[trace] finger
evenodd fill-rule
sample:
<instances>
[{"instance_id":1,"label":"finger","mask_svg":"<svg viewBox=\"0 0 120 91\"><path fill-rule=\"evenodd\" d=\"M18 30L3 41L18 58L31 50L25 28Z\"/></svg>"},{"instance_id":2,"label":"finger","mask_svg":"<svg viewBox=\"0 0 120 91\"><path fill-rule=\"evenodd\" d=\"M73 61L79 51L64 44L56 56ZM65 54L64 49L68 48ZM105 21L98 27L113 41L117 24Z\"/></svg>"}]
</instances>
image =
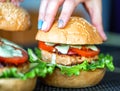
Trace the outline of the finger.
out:
<instances>
[{"instance_id":1,"label":"finger","mask_svg":"<svg viewBox=\"0 0 120 91\"><path fill-rule=\"evenodd\" d=\"M5 2L5 0L0 0L0 2Z\"/></svg>"},{"instance_id":2,"label":"finger","mask_svg":"<svg viewBox=\"0 0 120 91\"><path fill-rule=\"evenodd\" d=\"M89 0L85 2L86 9L87 9L89 13L93 24L97 29L99 33L105 42L105 40L107 40L106 34L105 33L103 29L102 20L102 13L101 4L101 0L96 0L98 1L94 0Z\"/></svg>"},{"instance_id":3,"label":"finger","mask_svg":"<svg viewBox=\"0 0 120 91\"><path fill-rule=\"evenodd\" d=\"M19 5L20 7L20 2L12 2L14 5L18 7Z\"/></svg>"},{"instance_id":4,"label":"finger","mask_svg":"<svg viewBox=\"0 0 120 91\"><path fill-rule=\"evenodd\" d=\"M23 0L10 0L8 1L15 2L23 2Z\"/></svg>"},{"instance_id":5,"label":"finger","mask_svg":"<svg viewBox=\"0 0 120 91\"><path fill-rule=\"evenodd\" d=\"M41 20L39 19L44 19L44 18L46 11L47 6L49 2L49 0L41 0L41 2L39 10L39 15L38 19Z\"/></svg>"},{"instance_id":6,"label":"finger","mask_svg":"<svg viewBox=\"0 0 120 91\"><path fill-rule=\"evenodd\" d=\"M18 7L19 5L20 7L20 4L21 0L11 0L11 1L14 5Z\"/></svg>"},{"instance_id":7,"label":"finger","mask_svg":"<svg viewBox=\"0 0 120 91\"><path fill-rule=\"evenodd\" d=\"M65 0L65 2L64 2L62 10L59 18L58 25L59 28L63 28L67 23L75 8L80 2L82 0L75 0L77 1L73 0ZM78 1L79 1L79 2L78 3Z\"/></svg>"},{"instance_id":8,"label":"finger","mask_svg":"<svg viewBox=\"0 0 120 91\"><path fill-rule=\"evenodd\" d=\"M19 2L23 2L25 0L19 0Z\"/></svg>"},{"instance_id":9,"label":"finger","mask_svg":"<svg viewBox=\"0 0 120 91\"><path fill-rule=\"evenodd\" d=\"M41 0L41 2L39 10L38 23L38 29L40 30L42 27L45 15L47 6L49 2L49 0Z\"/></svg>"},{"instance_id":10,"label":"finger","mask_svg":"<svg viewBox=\"0 0 120 91\"><path fill-rule=\"evenodd\" d=\"M51 0L48 5L46 11L44 19L44 22L42 26L42 30L45 31L49 31L49 29L50 29L52 24L54 20L56 15L59 8L59 7L64 0Z\"/></svg>"}]
</instances>

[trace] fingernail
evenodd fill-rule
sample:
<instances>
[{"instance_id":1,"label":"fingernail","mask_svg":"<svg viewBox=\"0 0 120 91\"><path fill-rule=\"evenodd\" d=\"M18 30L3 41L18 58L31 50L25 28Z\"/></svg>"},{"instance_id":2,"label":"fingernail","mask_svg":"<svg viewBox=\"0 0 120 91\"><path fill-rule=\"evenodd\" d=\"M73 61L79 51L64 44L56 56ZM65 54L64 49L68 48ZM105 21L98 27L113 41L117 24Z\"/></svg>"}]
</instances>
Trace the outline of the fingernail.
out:
<instances>
[{"instance_id":1,"label":"fingernail","mask_svg":"<svg viewBox=\"0 0 120 91\"><path fill-rule=\"evenodd\" d=\"M42 29L43 31L46 30L48 25L46 21L44 21L42 27L41 31Z\"/></svg>"},{"instance_id":2,"label":"fingernail","mask_svg":"<svg viewBox=\"0 0 120 91\"><path fill-rule=\"evenodd\" d=\"M38 29L42 29L43 21L44 20L39 20L38 23Z\"/></svg>"},{"instance_id":3,"label":"fingernail","mask_svg":"<svg viewBox=\"0 0 120 91\"><path fill-rule=\"evenodd\" d=\"M58 22L58 27L61 28L62 28L64 23L63 20L60 19Z\"/></svg>"}]
</instances>

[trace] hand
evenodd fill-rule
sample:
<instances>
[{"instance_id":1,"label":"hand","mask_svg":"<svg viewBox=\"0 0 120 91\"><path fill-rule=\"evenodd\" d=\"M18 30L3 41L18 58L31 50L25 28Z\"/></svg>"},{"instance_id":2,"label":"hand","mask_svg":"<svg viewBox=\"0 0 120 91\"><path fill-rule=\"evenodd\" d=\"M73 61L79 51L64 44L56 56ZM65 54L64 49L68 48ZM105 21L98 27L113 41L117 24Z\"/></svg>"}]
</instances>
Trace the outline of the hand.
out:
<instances>
[{"instance_id":1,"label":"hand","mask_svg":"<svg viewBox=\"0 0 120 91\"><path fill-rule=\"evenodd\" d=\"M49 31L49 30L51 27L56 15L58 10L60 7L61 6L63 5L61 13L59 17L58 23L58 27L61 28L65 27L65 26L67 23L74 10L78 5L78 4L83 3L83 4L85 7L87 9L92 21L92 23L97 29L101 36L102 36L103 40L106 40L107 38L103 30L102 21L102 17L101 13L102 15L101 4L101 0L41 0L41 3L39 11L39 16L38 29L40 29L44 31Z\"/></svg>"},{"instance_id":2,"label":"hand","mask_svg":"<svg viewBox=\"0 0 120 91\"><path fill-rule=\"evenodd\" d=\"M20 4L20 2L24 1L22 0L11 0L11 1L14 5L19 6Z\"/></svg>"},{"instance_id":3,"label":"hand","mask_svg":"<svg viewBox=\"0 0 120 91\"><path fill-rule=\"evenodd\" d=\"M19 6L20 4L20 2L24 1L22 0L0 0L0 2L12 2L14 5Z\"/></svg>"}]
</instances>

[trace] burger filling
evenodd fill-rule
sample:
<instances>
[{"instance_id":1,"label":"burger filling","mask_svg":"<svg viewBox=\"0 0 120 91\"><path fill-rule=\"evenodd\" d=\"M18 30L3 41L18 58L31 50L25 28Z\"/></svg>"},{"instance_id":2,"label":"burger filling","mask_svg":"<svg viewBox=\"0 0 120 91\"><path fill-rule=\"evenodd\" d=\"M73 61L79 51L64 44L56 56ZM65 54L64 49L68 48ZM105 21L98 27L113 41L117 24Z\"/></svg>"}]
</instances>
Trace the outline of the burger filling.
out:
<instances>
[{"instance_id":1,"label":"burger filling","mask_svg":"<svg viewBox=\"0 0 120 91\"><path fill-rule=\"evenodd\" d=\"M81 70L86 71L100 69L107 68L111 71L115 70L114 69L113 60L112 56L108 55L109 54L105 55L102 54L98 55L100 51L99 50L97 47L89 45L85 46L68 45L48 43L40 42L39 45L39 49L37 48L35 48L34 52L32 49L28 49L28 55L27 52L25 50L18 46L13 43L1 38L0 39L0 78L19 78L23 79L34 78L37 76L42 77L46 77L47 74L51 74L53 73L55 68L59 68L62 74L66 74L67 76L78 75L80 74ZM71 59L66 61L67 57ZM47 61L42 61L45 59ZM49 56L46 55L50 55L50 59ZM29 61L28 59L29 57Z\"/></svg>"},{"instance_id":2,"label":"burger filling","mask_svg":"<svg viewBox=\"0 0 120 91\"><path fill-rule=\"evenodd\" d=\"M23 79L34 78L41 73L39 72L41 71L37 71L36 73L36 70L40 69L40 64L38 63L36 63L28 61L28 55L26 51L24 49L17 45L5 39L1 38L0 39L0 78L18 78Z\"/></svg>"},{"instance_id":3,"label":"burger filling","mask_svg":"<svg viewBox=\"0 0 120 91\"><path fill-rule=\"evenodd\" d=\"M16 45L4 39L1 39L0 42L0 63L2 64L3 62L3 64L18 65L26 62L28 58L27 52L23 49Z\"/></svg>"},{"instance_id":4,"label":"burger filling","mask_svg":"<svg viewBox=\"0 0 120 91\"><path fill-rule=\"evenodd\" d=\"M89 45L85 46L79 45L71 45L61 44L45 43L40 41L39 44L39 49L41 49L42 58L45 62L49 62L50 64L51 60L53 63L53 58L57 58L55 60L56 64L69 65L75 65L79 63L81 63L85 60L87 60L89 63L94 60L94 62L97 58L98 60L99 49L95 46L91 45L93 46ZM55 56L57 57L52 57Z\"/></svg>"},{"instance_id":5,"label":"burger filling","mask_svg":"<svg viewBox=\"0 0 120 91\"><path fill-rule=\"evenodd\" d=\"M93 57L99 54L99 49L95 46L91 45L93 46L89 45L84 46L80 45L74 45L60 44L54 44L42 42L40 40L39 45L38 47L43 50L49 51L49 52L62 54L71 55L76 55L88 57Z\"/></svg>"},{"instance_id":6,"label":"burger filling","mask_svg":"<svg viewBox=\"0 0 120 91\"><path fill-rule=\"evenodd\" d=\"M71 45L61 44L47 43L40 41L38 47L40 48L35 48L34 52L32 49L28 49L29 58L31 62L35 62L40 64L38 65L41 65L41 68L39 70L42 72L38 75L42 75L40 76L44 77L48 74L52 74L55 68L59 68L62 74L65 74L69 76L75 75L79 75L81 70L86 71L100 69L108 68L111 72L112 71L114 70L113 59L109 54L105 55L103 54L99 54L100 51L99 50L96 46L90 45L80 46L82 45Z\"/></svg>"},{"instance_id":7,"label":"burger filling","mask_svg":"<svg viewBox=\"0 0 120 91\"><path fill-rule=\"evenodd\" d=\"M41 50L42 60L48 63L56 64L65 65L69 66L79 64L85 61L86 59L88 63L90 63L94 60L95 62L98 58L98 56L97 55L93 57L88 57L90 58L87 57L74 55L70 55L62 54L52 53L45 50Z\"/></svg>"}]
</instances>

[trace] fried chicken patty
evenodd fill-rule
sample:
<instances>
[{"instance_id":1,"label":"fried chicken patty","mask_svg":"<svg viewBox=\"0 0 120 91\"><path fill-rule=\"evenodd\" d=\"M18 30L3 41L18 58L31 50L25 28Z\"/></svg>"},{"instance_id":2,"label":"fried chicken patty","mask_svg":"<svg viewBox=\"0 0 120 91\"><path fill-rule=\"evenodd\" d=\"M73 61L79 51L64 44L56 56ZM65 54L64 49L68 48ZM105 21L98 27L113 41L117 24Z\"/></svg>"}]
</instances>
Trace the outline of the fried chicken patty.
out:
<instances>
[{"instance_id":1,"label":"fried chicken patty","mask_svg":"<svg viewBox=\"0 0 120 91\"><path fill-rule=\"evenodd\" d=\"M56 64L66 65L70 66L68 65L75 65L81 63L86 60L90 63L92 61L98 59L98 56L92 57L87 57L89 58L75 55L71 55L70 57L70 55L66 55L62 54L53 53L43 50L41 50L42 60L46 62L51 63L52 61L52 56L55 55L56 55L56 60L55 58Z\"/></svg>"}]
</instances>

